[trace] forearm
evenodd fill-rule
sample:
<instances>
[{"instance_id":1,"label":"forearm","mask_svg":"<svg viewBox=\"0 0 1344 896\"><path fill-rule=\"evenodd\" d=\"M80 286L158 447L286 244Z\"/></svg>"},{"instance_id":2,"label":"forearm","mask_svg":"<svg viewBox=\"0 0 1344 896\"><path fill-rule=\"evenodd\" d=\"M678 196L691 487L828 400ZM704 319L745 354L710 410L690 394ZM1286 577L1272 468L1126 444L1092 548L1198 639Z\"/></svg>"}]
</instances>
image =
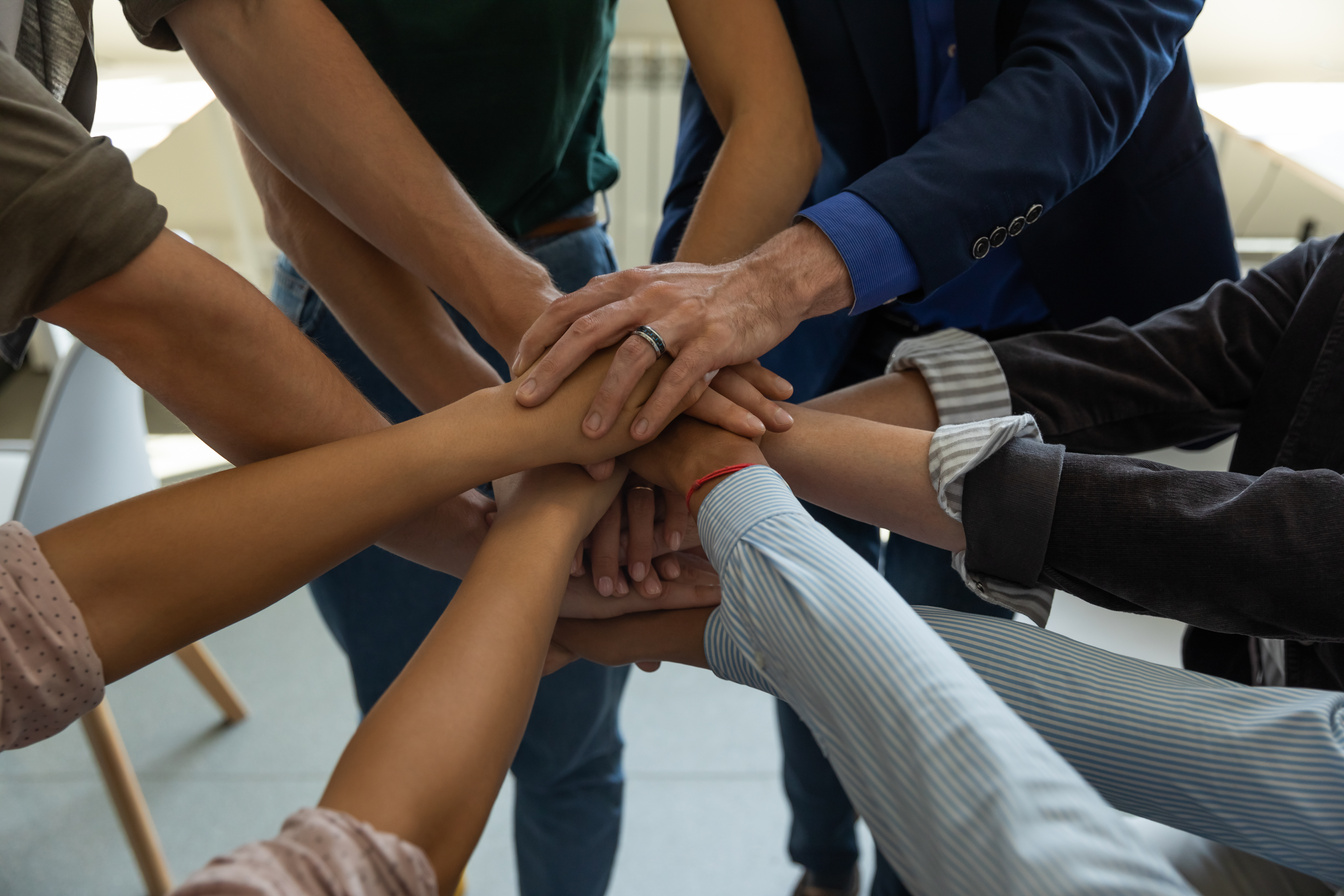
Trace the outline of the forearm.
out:
<instances>
[{"instance_id":1,"label":"forearm","mask_svg":"<svg viewBox=\"0 0 1344 896\"><path fill-rule=\"evenodd\" d=\"M724 602L706 637L712 669L735 680L766 683L795 708L813 731L884 855L917 892L945 886L958 892L1093 893L1100 868L1121 875L1112 885L1133 893L1185 893L1173 871L1145 854L1117 816L925 626L875 570L812 520L774 476L749 470L723 482L701 508L699 526L708 551L723 579ZM736 648L721 666L718 646L732 644ZM966 861L965 856L995 856L995 862Z\"/></svg>"},{"instance_id":2,"label":"forearm","mask_svg":"<svg viewBox=\"0 0 1344 896\"><path fill-rule=\"evenodd\" d=\"M352 229L462 311L493 346L512 358L514 343L555 293L546 272L496 231L421 136L341 25L318 0L276 4L225 0L191 0L170 12L167 19L194 63L253 143L290 179Z\"/></svg>"},{"instance_id":3,"label":"forearm","mask_svg":"<svg viewBox=\"0 0 1344 896\"><path fill-rule=\"evenodd\" d=\"M879 376L836 391L819 396L805 403L803 407L836 415L842 415L894 426L933 431L940 423L938 410L926 382L917 370L909 370Z\"/></svg>"},{"instance_id":4,"label":"forearm","mask_svg":"<svg viewBox=\"0 0 1344 896\"><path fill-rule=\"evenodd\" d=\"M499 377L486 361L472 348L436 296L405 269L348 228L282 174L239 132L239 143L252 181L262 202L269 235L311 285L360 348L421 411L444 406L477 389L498 383Z\"/></svg>"},{"instance_id":5,"label":"forearm","mask_svg":"<svg viewBox=\"0 0 1344 896\"><path fill-rule=\"evenodd\" d=\"M564 502L516 514L503 510L452 603L397 681L372 711L347 748L322 799L322 806L340 809L423 847L443 882L458 878L478 839L526 725L574 549L591 524ZM577 469L565 475L587 476Z\"/></svg>"},{"instance_id":6,"label":"forearm","mask_svg":"<svg viewBox=\"0 0 1344 896\"><path fill-rule=\"evenodd\" d=\"M1331 471L1273 470L1259 477L1222 472L1185 471L1138 459L1063 453L1056 447L1015 440L966 476L963 499L968 571L1021 584L1045 583L1109 608L1175 618L1206 629L1265 637L1315 641L1344 639L1344 621L1336 602L1322 598L1344 572L1338 544L1344 533L1344 478Z\"/></svg>"},{"instance_id":7,"label":"forearm","mask_svg":"<svg viewBox=\"0 0 1344 896\"><path fill-rule=\"evenodd\" d=\"M118 366L128 377L157 398L215 450L237 465L386 427L386 421L288 320L240 276L166 230L150 247L119 272L71 296L41 314L42 318L65 328Z\"/></svg>"},{"instance_id":8,"label":"forearm","mask_svg":"<svg viewBox=\"0 0 1344 896\"><path fill-rule=\"evenodd\" d=\"M151 492L40 534L39 543L83 613L109 681L266 606L385 534L413 514L422 513L500 472L524 468L544 458L510 406L511 398L499 391L480 393L444 410L396 427L265 461Z\"/></svg>"},{"instance_id":9,"label":"forearm","mask_svg":"<svg viewBox=\"0 0 1344 896\"><path fill-rule=\"evenodd\" d=\"M948 550L957 551L965 548L965 536L962 525L942 511L928 474L931 433L803 407L792 409L795 423L786 433L767 433L760 446L764 455L800 498L836 512Z\"/></svg>"},{"instance_id":10,"label":"forearm","mask_svg":"<svg viewBox=\"0 0 1344 896\"><path fill-rule=\"evenodd\" d=\"M1248 688L1211 677L1115 655L1030 626L932 608L917 608L917 612L1010 706L1117 808L1197 834L1328 880L1344 880L1344 866L1336 843L1344 822L1337 782L1344 779L1344 753L1336 723L1344 696L1327 692L1280 688ZM1288 826L1260 823L1261 818L1293 819Z\"/></svg>"},{"instance_id":11,"label":"forearm","mask_svg":"<svg viewBox=\"0 0 1344 896\"><path fill-rule=\"evenodd\" d=\"M809 190L819 157L808 150L815 148L815 136L807 133L801 145L794 135L776 134L769 120L757 121L748 119L730 128L697 202L676 255L677 261L719 264L745 255L788 226Z\"/></svg>"},{"instance_id":12,"label":"forearm","mask_svg":"<svg viewBox=\"0 0 1344 896\"><path fill-rule=\"evenodd\" d=\"M615 666L646 662L672 662L704 668L708 667L704 646L704 634L707 622L715 607L634 613L610 619L561 619L557 622L553 636L556 643L575 656L604 665Z\"/></svg>"}]
</instances>

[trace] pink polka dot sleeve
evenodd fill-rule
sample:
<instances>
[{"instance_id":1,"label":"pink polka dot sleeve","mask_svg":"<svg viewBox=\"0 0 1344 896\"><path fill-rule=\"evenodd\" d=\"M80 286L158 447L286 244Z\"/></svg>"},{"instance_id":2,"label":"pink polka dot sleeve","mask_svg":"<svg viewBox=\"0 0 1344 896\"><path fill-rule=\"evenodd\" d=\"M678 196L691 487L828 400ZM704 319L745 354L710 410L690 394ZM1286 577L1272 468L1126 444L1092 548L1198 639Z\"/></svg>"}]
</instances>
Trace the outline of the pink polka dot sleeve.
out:
<instances>
[{"instance_id":1,"label":"pink polka dot sleeve","mask_svg":"<svg viewBox=\"0 0 1344 896\"><path fill-rule=\"evenodd\" d=\"M50 737L92 709L103 699L104 683L101 661L95 654L81 614L41 552L33 536L17 521L0 525L0 751L22 747Z\"/></svg>"},{"instance_id":2,"label":"pink polka dot sleeve","mask_svg":"<svg viewBox=\"0 0 1344 896\"><path fill-rule=\"evenodd\" d=\"M319 896L434 896L439 893L433 868L420 848L341 812L312 807L290 815L277 838L247 845L216 859L188 879L172 896L253 896L257 894L307 894Z\"/></svg>"}]
</instances>

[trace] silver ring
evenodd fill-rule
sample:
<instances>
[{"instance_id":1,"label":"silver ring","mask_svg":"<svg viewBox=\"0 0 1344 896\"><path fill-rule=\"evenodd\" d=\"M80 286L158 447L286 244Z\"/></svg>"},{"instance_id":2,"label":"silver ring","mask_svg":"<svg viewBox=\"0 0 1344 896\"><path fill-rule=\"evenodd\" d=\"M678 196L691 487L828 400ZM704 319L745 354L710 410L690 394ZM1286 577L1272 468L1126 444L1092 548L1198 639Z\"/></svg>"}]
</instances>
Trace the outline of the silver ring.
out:
<instances>
[{"instance_id":1,"label":"silver ring","mask_svg":"<svg viewBox=\"0 0 1344 896\"><path fill-rule=\"evenodd\" d=\"M659 334L652 327L643 324L632 331L632 335L636 335L644 339L655 352L655 360L662 357L667 351L666 344Z\"/></svg>"}]
</instances>

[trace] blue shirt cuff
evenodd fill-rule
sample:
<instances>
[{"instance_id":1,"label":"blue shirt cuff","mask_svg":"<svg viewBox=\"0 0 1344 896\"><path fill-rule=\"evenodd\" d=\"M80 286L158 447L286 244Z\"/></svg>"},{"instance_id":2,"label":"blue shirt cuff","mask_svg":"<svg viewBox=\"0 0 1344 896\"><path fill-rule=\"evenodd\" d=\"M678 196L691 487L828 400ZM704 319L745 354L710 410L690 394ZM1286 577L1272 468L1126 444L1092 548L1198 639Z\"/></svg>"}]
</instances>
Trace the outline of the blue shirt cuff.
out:
<instances>
[{"instance_id":1,"label":"blue shirt cuff","mask_svg":"<svg viewBox=\"0 0 1344 896\"><path fill-rule=\"evenodd\" d=\"M848 270L856 297L850 314L860 314L919 289L921 280L914 258L894 228L874 207L853 193L842 192L799 213L799 217L809 219L825 233L841 256Z\"/></svg>"}]
</instances>

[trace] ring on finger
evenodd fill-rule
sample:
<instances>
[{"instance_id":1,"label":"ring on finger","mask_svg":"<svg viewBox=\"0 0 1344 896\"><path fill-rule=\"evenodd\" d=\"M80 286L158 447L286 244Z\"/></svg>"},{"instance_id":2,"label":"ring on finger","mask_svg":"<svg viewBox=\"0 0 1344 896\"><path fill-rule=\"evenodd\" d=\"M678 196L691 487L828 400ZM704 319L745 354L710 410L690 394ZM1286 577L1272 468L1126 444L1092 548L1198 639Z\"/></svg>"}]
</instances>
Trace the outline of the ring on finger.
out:
<instances>
[{"instance_id":1,"label":"ring on finger","mask_svg":"<svg viewBox=\"0 0 1344 896\"><path fill-rule=\"evenodd\" d=\"M659 334L651 327L647 325L642 325L632 330L632 335L638 336L647 342L654 351L656 360L664 355L667 350L665 342Z\"/></svg>"}]
</instances>

